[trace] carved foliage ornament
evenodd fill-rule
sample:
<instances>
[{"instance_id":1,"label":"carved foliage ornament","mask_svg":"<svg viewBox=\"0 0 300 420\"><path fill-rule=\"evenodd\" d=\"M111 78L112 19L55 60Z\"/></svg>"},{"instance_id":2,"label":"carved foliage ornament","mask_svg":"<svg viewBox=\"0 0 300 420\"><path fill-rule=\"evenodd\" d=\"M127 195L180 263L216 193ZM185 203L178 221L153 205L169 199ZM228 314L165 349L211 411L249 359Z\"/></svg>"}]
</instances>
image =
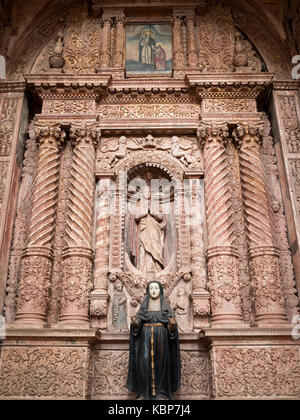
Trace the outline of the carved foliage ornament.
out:
<instances>
[{"instance_id":1,"label":"carved foliage ornament","mask_svg":"<svg viewBox=\"0 0 300 420\"><path fill-rule=\"evenodd\" d=\"M263 347L257 348L221 348L216 350L214 354L216 364L215 369L216 393L219 398L226 397L271 397L278 396L299 398L300 394L300 386L299 377L300 373L299 352L297 346L293 348L289 347L267 348Z\"/></svg>"},{"instance_id":2,"label":"carved foliage ornament","mask_svg":"<svg viewBox=\"0 0 300 420\"><path fill-rule=\"evenodd\" d=\"M38 397L75 398L84 398L86 363L86 350L82 349L64 348L26 348L28 347L12 348L10 347L3 350L2 355L2 363L0 369L0 395L6 397L29 397L34 398Z\"/></svg>"},{"instance_id":3,"label":"carved foliage ornament","mask_svg":"<svg viewBox=\"0 0 300 420\"><path fill-rule=\"evenodd\" d=\"M76 305L78 309L84 309L88 307L88 301L90 294L92 286L91 280L92 264L90 260L86 258L73 256L66 258L63 262L63 279L61 287L61 308L63 309L67 308L70 303Z\"/></svg>"},{"instance_id":4,"label":"carved foliage ornament","mask_svg":"<svg viewBox=\"0 0 300 420\"><path fill-rule=\"evenodd\" d=\"M50 286L51 268L51 262L49 259L37 256L31 256L23 259L21 273L21 279L18 290L18 310L21 311L27 305L45 313L48 297L48 291ZM44 281L40 282L41 277Z\"/></svg>"},{"instance_id":5,"label":"carved foliage ornament","mask_svg":"<svg viewBox=\"0 0 300 420\"><path fill-rule=\"evenodd\" d=\"M9 157L11 151L13 136L13 132L15 124L16 113L17 109L17 100L5 99L2 108L0 126L0 157Z\"/></svg>"}]
</instances>

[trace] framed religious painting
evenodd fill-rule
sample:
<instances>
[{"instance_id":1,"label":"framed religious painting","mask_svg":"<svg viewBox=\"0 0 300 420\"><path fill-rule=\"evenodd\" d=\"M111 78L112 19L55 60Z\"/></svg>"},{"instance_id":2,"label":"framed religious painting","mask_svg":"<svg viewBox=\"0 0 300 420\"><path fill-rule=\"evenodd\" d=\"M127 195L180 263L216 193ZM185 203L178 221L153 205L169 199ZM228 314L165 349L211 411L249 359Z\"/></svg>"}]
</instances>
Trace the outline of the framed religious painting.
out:
<instances>
[{"instance_id":1,"label":"framed religious painting","mask_svg":"<svg viewBox=\"0 0 300 420\"><path fill-rule=\"evenodd\" d=\"M126 76L130 76L145 75L149 74L154 75L172 75L172 28L170 24L130 24L126 26Z\"/></svg>"}]
</instances>

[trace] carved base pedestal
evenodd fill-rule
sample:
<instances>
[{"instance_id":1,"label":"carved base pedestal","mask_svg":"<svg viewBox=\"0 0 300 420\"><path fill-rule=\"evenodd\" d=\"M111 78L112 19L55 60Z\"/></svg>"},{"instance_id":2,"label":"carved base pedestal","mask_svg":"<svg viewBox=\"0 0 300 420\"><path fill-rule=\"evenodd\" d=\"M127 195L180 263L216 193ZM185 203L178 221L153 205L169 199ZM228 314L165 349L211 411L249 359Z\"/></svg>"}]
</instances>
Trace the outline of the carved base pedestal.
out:
<instances>
[{"instance_id":1,"label":"carved base pedestal","mask_svg":"<svg viewBox=\"0 0 300 420\"><path fill-rule=\"evenodd\" d=\"M23 256L19 288L18 288L17 311L15 322L18 325L41 328L46 324L46 311L48 295L50 284L50 280L52 264L51 259L51 252L49 249L41 247L26 249Z\"/></svg>"},{"instance_id":2,"label":"carved base pedestal","mask_svg":"<svg viewBox=\"0 0 300 420\"><path fill-rule=\"evenodd\" d=\"M129 333L101 333L92 329L37 329L7 328L0 358L0 399L82 399L105 400L136 400L136 394L130 393L125 386L127 377L129 353ZM299 375L300 371L300 340L292 338L292 328L222 328L207 328L204 334L180 334L181 372L181 387L174 395L174 400L233 399L300 399Z\"/></svg>"},{"instance_id":3,"label":"carved base pedestal","mask_svg":"<svg viewBox=\"0 0 300 420\"><path fill-rule=\"evenodd\" d=\"M221 328L214 328L206 331L206 336L211 342L211 355L213 378L213 399L227 400L268 399L299 399L300 395L299 369L300 363L300 341L292 338L291 328L274 328L225 329Z\"/></svg>"},{"instance_id":4,"label":"carved base pedestal","mask_svg":"<svg viewBox=\"0 0 300 420\"><path fill-rule=\"evenodd\" d=\"M270 324L274 324L279 325L288 323L285 306L285 300L283 294L280 275L279 260L279 254L278 250L272 247L253 247L250 251L250 265L253 282L255 314L255 324L258 326L262 326Z\"/></svg>"},{"instance_id":5,"label":"carved base pedestal","mask_svg":"<svg viewBox=\"0 0 300 420\"><path fill-rule=\"evenodd\" d=\"M88 301L91 289L92 251L85 248L73 248L69 249L65 249L63 255L63 280L61 288L61 313L59 319L59 326L70 325L75 325L83 327L83 328L89 326L88 313Z\"/></svg>"},{"instance_id":6,"label":"carved base pedestal","mask_svg":"<svg viewBox=\"0 0 300 420\"><path fill-rule=\"evenodd\" d=\"M54 400L58 399L71 400L82 400L90 398L91 378L90 374L91 354L91 344L100 338L97 331L76 329L69 330L51 329L36 329L32 330L17 328L11 329L7 328L5 340L2 347L0 365L0 399L31 399Z\"/></svg>"},{"instance_id":7,"label":"carved base pedestal","mask_svg":"<svg viewBox=\"0 0 300 420\"><path fill-rule=\"evenodd\" d=\"M241 303L241 295L237 271L237 253L235 248L230 246L225 247L216 247L212 248L207 251L208 263L209 289L211 294L212 316L212 325L237 326L245 326L242 314Z\"/></svg>"}]
</instances>

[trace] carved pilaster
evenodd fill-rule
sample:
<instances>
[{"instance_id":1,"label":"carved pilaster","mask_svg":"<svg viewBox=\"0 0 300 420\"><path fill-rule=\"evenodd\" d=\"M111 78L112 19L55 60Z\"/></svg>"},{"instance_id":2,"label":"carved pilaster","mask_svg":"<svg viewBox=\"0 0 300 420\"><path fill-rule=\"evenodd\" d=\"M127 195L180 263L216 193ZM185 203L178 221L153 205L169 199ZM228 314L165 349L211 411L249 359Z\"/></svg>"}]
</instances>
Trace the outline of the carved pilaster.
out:
<instances>
[{"instance_id":1,"label":"carved pilaster","mask_svg":"<svg viewBox=\"0 0 300 420\"><path fill-rule=\"evenodd\" d=\"M111 59L111 17L106 15L104 15L102 19L102 25L103 23L102 32L102 41L100 55L100 68L104 69L110 67Z\"/></svg>"},{"instance_id":2,"label":"carved pilaster","mask_svg":"<svg viewBox=\"0 0 300 420\"><path fill-rule=\"evenodd\" d=\"M207 281L205 255L204 241L203 198L204 193L200 179L193 179L190 186L191 192L190 230L191 254L191 266L193 286L192 301L193 301L194 329L196 331L209 325L210 309L210 295L207 289Z\"/></svg>"},{"instance_id":3,"label":"carved pilaster","mask_svg":"<svg viewBox=\"0 0 300 420\"><path fill-rule=\"evenodd\" d=\"M110 177L99 179L96 191L97 196L96 207L96 240L94 267L94 289L91 294L91 299L90 310L92 318L92 326L102 329L107 329L107 313L108 291L108 282L107 282L109 270L109 256L110 222Z\"/></svg>"},{"instance_id":4,"label":"carved pilaster","mask_svg":"<svg viewBox=\"0 0 300 420\"><path fill-rule=\"evenodd\" d=\"M23 252L23 257L18 291L16 323L29 324L35 324L39 326L45 322L52 265L52 251L58 192L59 164L59 145L65 134L61 129L59 124L52 124L46 125L37 123L35 127L36 137L39 142L38 160L32 200L32 210L27 245Z\"/></svg>"},{"instance_id":5,"label":"carved pilaster","mask_svg":"<svg viewBox=\"0 0 300 420\"><path fill-rule=\"evenodd\" d=\"M92 256L92 222L95 181L94 171L95 163L95 146L100 135L100 131L94 123L82 125L73 123L71 129L70 135L73 140L74 150L71 174L68 208L67 226L65 234L66 247L63 251L61 298L61 308L59 322L66 324L86 324L88 321L88 304L91 288Z\"/></svg>"},{"instance_id":6,"label":"carved pilaster","mask_svg":"<svg viewBox=\"0 0 300 420\"><path fill-rule=\"evenodd\" d=\"M225 147L228 141L229 134L227 124L213 125L207 125L203 124L199 129L198 134L203 147L206 173L205 184L207 224L208 236L208 252L207 250L208 266L209 290L211 294L212 316L212 323L216 324L234 324L243 322L241 303L241 296L237 270L238 256L237 250L234 244L234 231L232 210L230 200L228 172L226 161L226 154Z\"/></svg>"},{"instance_id":7,"label":"carved pilaster","mask_svg":"<svg viewBox=\"0 0 300 420\"><path fill-rule=\"evenodd\" d=\"M124 66L124 29L125 17L123 16L117 16L116 19L116 49L114 57L114 67L119 68L123 68Z\"/></svg>"},{"instance_id":8,"label":"carved pilaster","mask_svg":"<svg viewBox=\"0 0 300 420\"><path fill-rule=\"evenodd\" d=\"M186 17L187 44L188 54L188 66L194 68L198 66L198 59L197 46L195 34L195 14L191 14Z\"/></svg>"},{"instance_id":9,"label":"carved pilaster","mask_svg":"<svg viewBox=\"0 0 300 420\"><path fill-rule=\"evenodd\" d=\"M280 276L279 265L279 254L278 249L274 247L268 197L266 188L262 163L260 153L260 148L263 132L262 124L255 125L239 124L233 134L233 136L239 143L240 148L239 153L244 211L247 228L247 235L250 252L250 266L253 288L255 312L255 320L258 324L287 322L285 303Z\"/></svg>"},{"instance_id":10,"label":"carved pilaster","mask_svg":"<svg viewBox=\"0 0 300 420\"><path fill-rule=\"evenodd\" d=\"M182 16L176 11L174 11L173 28L173 52L174 68L180 68L185 67L185 57L183 45L182 32Z\"/></svg>"}]
</instances>

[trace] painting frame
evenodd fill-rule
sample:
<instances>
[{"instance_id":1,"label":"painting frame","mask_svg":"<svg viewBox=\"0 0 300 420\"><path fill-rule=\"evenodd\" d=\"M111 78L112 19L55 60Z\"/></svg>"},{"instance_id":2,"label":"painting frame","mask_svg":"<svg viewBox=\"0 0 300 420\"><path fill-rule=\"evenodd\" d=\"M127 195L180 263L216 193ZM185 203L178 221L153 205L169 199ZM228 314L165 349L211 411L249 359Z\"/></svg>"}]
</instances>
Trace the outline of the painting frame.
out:
<instances>
[{"instance_id":1,"label":"painting frame","mask_svg":"<svg viewBox=\"0 0 300 420\"><path fill-rule=\"evenodd\" d=\"M132 22L125 25L125 76L128 78L151 76L152 77L172 77L173 71L173 40L172 25L168 22Z\"/></svg>"}]
</instances>

